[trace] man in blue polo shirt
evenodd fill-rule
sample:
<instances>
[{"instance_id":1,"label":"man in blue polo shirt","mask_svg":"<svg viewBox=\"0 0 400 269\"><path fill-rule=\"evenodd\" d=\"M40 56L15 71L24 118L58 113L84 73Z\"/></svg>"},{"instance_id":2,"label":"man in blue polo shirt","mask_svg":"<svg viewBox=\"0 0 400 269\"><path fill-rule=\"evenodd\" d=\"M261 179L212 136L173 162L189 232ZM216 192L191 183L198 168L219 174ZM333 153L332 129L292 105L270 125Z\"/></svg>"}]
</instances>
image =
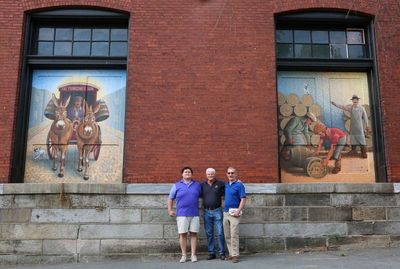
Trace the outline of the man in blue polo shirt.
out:
<instances>
[{"instance_id":1,"label":"man in blue polo shirt","mask_svg":"<svg viewBox=\"0 0 400 269\"><path fill-rule=\"evenodd\" d=\"M246 201L246 197L245 188L243 184L238 181L235 168L229 167L227 170L227 176L229 181L225 185L225 199L224 210L223 223L225 238L227 246L229 252L229 256L228 260L230 260L234 263L239 262L239 226L242 210L244 208Z\"/></svg>"},{"instance_id":2,"label":"man in blue polo shirt","mask_svg":"<svg viewBox=\"0 0 400 269\"><path fill-rule=\"evenodd\" d=\"M179 240L182 253L180 261L182 263L186 262L186 257L187 233L190 232L191 252L191 262L197 262L196 250L197 238L197 234L199 231L200 224L199 219L199 199L201 191L201 187L200 184L192 179L192 175L193 171L191 167L185 167L181 170L183 178L172 186L167 203L168 213L171 217L176 216L179 236ZM173 202L176 198L176 214L173 210Z\"/></svg>"}]
</instances>

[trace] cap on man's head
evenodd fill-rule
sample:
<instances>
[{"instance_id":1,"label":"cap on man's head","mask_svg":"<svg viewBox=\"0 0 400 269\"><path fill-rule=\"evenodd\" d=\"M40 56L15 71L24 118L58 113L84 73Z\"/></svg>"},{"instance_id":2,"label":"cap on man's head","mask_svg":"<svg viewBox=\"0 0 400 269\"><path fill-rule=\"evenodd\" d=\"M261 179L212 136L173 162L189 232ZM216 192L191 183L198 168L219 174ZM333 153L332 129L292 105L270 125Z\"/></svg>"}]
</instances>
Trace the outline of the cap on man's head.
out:
<instances>
[{"instance_id":1,"label":"cap on man's head","mask_svg":"<svg viewBox=\"0 0 400 269\"><path fill-rule=\"evenodd\" d=\"M317 120L316 116L311 112L307 112L306 115L306 116L312 120L314 122L318 121Z\"/></svg>"},{"instance_id":2,"label":"cap on man's head","mask_svg":"<svg viewBox=\"0 0 400 269\"><path fill-rule=\"evenodd\" d=\"M357 99L361 99L357 96L359 95L353 94L352 98L349 100Z\"/></svg>"}]
</instances>

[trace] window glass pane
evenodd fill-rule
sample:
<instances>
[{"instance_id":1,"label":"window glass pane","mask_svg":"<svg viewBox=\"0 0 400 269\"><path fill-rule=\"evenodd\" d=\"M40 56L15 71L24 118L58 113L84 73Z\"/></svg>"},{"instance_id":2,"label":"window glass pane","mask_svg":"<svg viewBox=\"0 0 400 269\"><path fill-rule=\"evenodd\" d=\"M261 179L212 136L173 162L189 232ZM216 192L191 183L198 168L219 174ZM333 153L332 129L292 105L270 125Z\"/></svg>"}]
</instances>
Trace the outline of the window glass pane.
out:
<instances>
[{"instance_id":1,"label":"window glass pane","mask_svg":"<svg viewBox=\"0 0 400 269\"><path fill-rule=\"evenodd\" d=\"M53 55L53 42L38 42L38 50L37 54L40 55Z\"/></svg>"},{"instance_id":2,"label":"window glass pane","mask_svg":"<svg viewBox=\"0 0 400 269\"><path fill-rule=\"evenodd\" d=\"M365 53L365 49L363 45L348 45L348 48L349 58L364 58L366 57Z\"/></svg>"},{"instance_id":3,"label":"window glass pane","mask_svg":"<svg viewBox=\"0 0 400 269\"><path fill-rule=\"evenodd\" d=\"M295 47L295 57L298 58L311 58L311 45L296 44Z\"/></svg>"},{"instance_id":4,"label":"window glass pane","mask_svg":"<svg viewBox=\"0 0 400 269\"><path fill-rule=\"evenodd\" d=\"M92 56L108 56L109 44L108 42L93 42L92 45Z\"/></svg>"},{"instance_id":5,"label":"window glass pane","mask_svg":"<svg viewBox=\"0 0 400 269\"><path fill-rule=\"evenodd\" d=\"M91 35L91 29L75 29L74 32L74 40L77 41L90 41Z\"/></svg>"},{"instance_id":6,"label":"window glass pane","mask_svg":"<svg viewBox=\"0 0 400 269\"><path fill-rule=\"evenodd\" d=\"M54 38L54 28L40 28L39 31L38 40L53 40Z\"/></svg>"},{"instance_id":7,"label":"window glass pane","mask_svg":"<svg viewBox=\"0 0 400 269\"><path fill-rule=\"evenodd\" d=\"M127 42L111 42L110 52L110 56L126 56L127 54Z\"/></svg>"},{"instance_id":8,"label":"window glass pane","mask_svg":"<svg viewBox=\"0 0 400 269\"><path fill-rule=\"evenodd\" d=\"M71 55L72 47L72 42L55 42L54 51L54 55L65 56L69 56Z\"/></svg>"},{"instance_id":9,"label":"window glass pane","mask_svg":"<svg viewBox=\"0 0 400 269\"><path fill-rule=\"evenodd\" d=\"M128 33L127 29L111 29L111 40L118 41L127 41L128 35Z\"/></svg>"},{"instance_id":10,"label":"window glass pane","mask_svg":"<svg viewBox=\"0 0 400 269\"><path fill-rule=\"evenodd\" d=\"M330 58L330 51L328 43L327 45L312 45L312 54L314 58Z\"/></svg>"},{"instance_id":11,"label":"window glass pane","mask_svg":"<svg viewBox=\"0 0 400 269\"><path fill-rule=\"evenodd\" d=\"M346 33L343 31L330 31L330 43L333 44L345 44L346 42Z\"/></svg>"},{"instance_id":12,"label":"window glass pane","mask_svg":"<svg viewBox=\"0 0 400 269\"><path fill-rule=\"evenodd\" d=\"M295 30L294 33L294 42L297 43L311 43L311 38L310 31L304 30Z\"/></svg>"},{"instance_id":13,"label":"window glass pane","mask_svg":"<svg viewBox=\"0 0 400 269\"><path fill-rule=\"evenodd\" d=\"M280 58L293 58L293 45L291 44L277 44L277 57Z\"/></svg>"},{"instance_id":14,"label":"window glass pane","mask_svg":"<svg viewBox=\"0 0 400 269\"><path fill-rule=\"evenodd\" d=\"M344 44L331 44L331 57L334 58L347 58L346 45Z\"/></svg>"},{"instance_id":15,"label":"window glass pane","mask_svg":"<svg viewBox=\"0 0 400 269\"><path fill-rule=\"evenodd\" d=\"M363 31L359 30L350 30L352 31L347 31L347 43L350 44L364 44Z\"/></svg>"},{"instance_id":16,"label":"window glass pane","mask_svg":"<svg viewBox=\"0 0 400 269\"><path fill-rule=\"evenodd\" d=\"M276 33L276 42L279 43L292 43L293 41L293 39L292 30L277 30Z\"/></svg>"},{"instance_id":17,"label":"window glass pane","mask_svg":"<svg viewBox=\"0 0 400 269\"><path fill-rule=\"evenodd\" d=\"M92 40L95 41L108 41L109 39L109 29L93 29L93 33Z\"/></svg>"},{"instance_id":18,"label":"window glass pane","mask_svg":"<svg viewBox=\"0 0 400 269\"><path fill-rule=\"evenodd\" d=\"M74 42L73 47L73 55L76 56L86 56L90 55L90 42Z\"/></svg>"},{"instance_id":19,"label":"window glass pane","mask_svg":"<svg viewBox=\"0 0 400 269\"><path fill-rule=\"evenodd\" d=\"M312 43L324 44L328 44L329 42L329 38L328 31L312 31Z\"/></svg>"},{"instance_id":20,"label":"window glass pane","mask_svg":"<svg viewBox=\"0 0 400 269\"><path fill-rule=\"evenodd\" d=\"M73 32L71 28L56 28L56 40L72 40L72 34Z\"/></svg>"}]
</instances>

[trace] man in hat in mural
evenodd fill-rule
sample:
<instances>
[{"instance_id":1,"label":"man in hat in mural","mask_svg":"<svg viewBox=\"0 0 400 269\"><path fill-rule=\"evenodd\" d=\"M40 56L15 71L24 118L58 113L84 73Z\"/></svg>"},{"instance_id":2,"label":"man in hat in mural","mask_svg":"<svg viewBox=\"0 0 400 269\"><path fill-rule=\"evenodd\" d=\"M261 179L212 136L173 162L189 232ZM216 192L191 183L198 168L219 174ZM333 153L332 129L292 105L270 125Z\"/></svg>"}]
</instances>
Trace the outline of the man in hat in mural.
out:
<instances>
[{"instance_id":1,"label":"man in hat in mural","mask_svg":"<svg viewBox=\"0 0 400 269\"><path fill-rule=\"evenodd\" d=\"M368 121L368 117L365 108L358 103L360 99L355 93L350 100L351 100L353 104L343 105L338 104L333 101L331 103L335 106L343 110L350 112L351 116L350 123L350 139L351 149L348 155L353 155L357 154L356 147L360 146L362 158L367 158L366 143L366 139L365 137L369 130Z\"/></svg>"},{"instance_id":2,"label":"man in hat in mural","mask_svg":"<svg viewBox=\"0 0 400 269\"><path fill-rule=\"evenodd\" d=\"M341 152L346 143L346 137L345 133L341 130L337 128L327 128L323 123L317 123L313 128L314 133L320 136L320 140L317 149L314 154L314 155L318 156L323 144L326 140L330 142L329 150L326 157L323 161L323 166L328 166L328 162L332 157L335 161L335 164L332 173L335 174L339 173L341 170Z\"/></svg>"},{"instance_id":3,"label":"man in hat in mural","mask_svg":"<svg viewBox=\"0 0 400 269\"><path fill-rule=\"evenodd\" d=\"M67 113L67 117L73 122L73 126L74 130L75 130L78 124L83 120L84 116L84 110L82 106L83 100L84 99L80 96L75 96L74 99L74 105L68 108Z\"/></svg>"},{"instance_id":4,"label":"man in hat in mural","mask_svg":"<svg viewBox=\"0 0 400 269\"><path fill-rule=\"evenodd\" d=\"M309 132L311 123L317 121L316 117L313 113L309 112L303 117L294 117L289 120L284 128L285 144L282 150L281 155L283 159L288 160L290 159L290 146L296 146L311 145L311 137Z\"/></svg>"}]
</instances>

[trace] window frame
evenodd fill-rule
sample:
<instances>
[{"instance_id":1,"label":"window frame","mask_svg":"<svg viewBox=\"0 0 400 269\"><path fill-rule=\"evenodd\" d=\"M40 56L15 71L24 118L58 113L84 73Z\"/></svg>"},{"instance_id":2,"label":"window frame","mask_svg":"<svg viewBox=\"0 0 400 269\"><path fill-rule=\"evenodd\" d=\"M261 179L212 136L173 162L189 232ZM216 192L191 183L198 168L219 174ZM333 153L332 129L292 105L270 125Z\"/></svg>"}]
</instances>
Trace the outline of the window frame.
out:
<instances>
[{"instance_id":1,"label":"window frame","mask_svg":"<svg viewBox=\"0 0 400 269\"><path fill-rule=\"evenodd\" d=\"M22 54L22 58L18 105L16 113L16 124L14 140L14 148L10 178L10 183L24 183L25 164L27 141L31 95L30 87L32 82L32 76L33 70L42 69L120 69L127 70L127 65L129 50L129 13L111 11L98 9L72 8L66 9L55 9L44 11L25 14L25 22L24 41ZM127 55L122 57L116 56L50 56L32 55L31 53L35 40L35 31L41 23L51 25L69 22L69 26L71 21L75 21L82 23L97 25L97 24L104 25L105 23L118 24L125 24L128 30L127 45L128 48Z\"/></svg>"},{"instance_id":2,"label":"window frame","mask_svg":"<svg viewBox=\"0 0 400 269\"><path fill-rule=\"evenodd\" d=\"M300 29L299 25L304 29L312 30L315 29L336 29L340 28L349 29L364 29L364 35L365 51L368 58L280 58L276 57L276 72L283 71L323 71L327 72L331 71L352 72L366 72L368 77L368 82L372 124L375 128L373 130L374 156L375 177L377 182L387 182L387 177L384 140L379 88L378 68L375 51L374 19L372 16L360 15L348 11L344 12L329 10L314 10L309 12L281 13L275 15L275 31L282 28ZM273 43L276 45L276 35ZM281 170L281 165L279 165L279 174Z\"/></svg>"}]
</instances>

